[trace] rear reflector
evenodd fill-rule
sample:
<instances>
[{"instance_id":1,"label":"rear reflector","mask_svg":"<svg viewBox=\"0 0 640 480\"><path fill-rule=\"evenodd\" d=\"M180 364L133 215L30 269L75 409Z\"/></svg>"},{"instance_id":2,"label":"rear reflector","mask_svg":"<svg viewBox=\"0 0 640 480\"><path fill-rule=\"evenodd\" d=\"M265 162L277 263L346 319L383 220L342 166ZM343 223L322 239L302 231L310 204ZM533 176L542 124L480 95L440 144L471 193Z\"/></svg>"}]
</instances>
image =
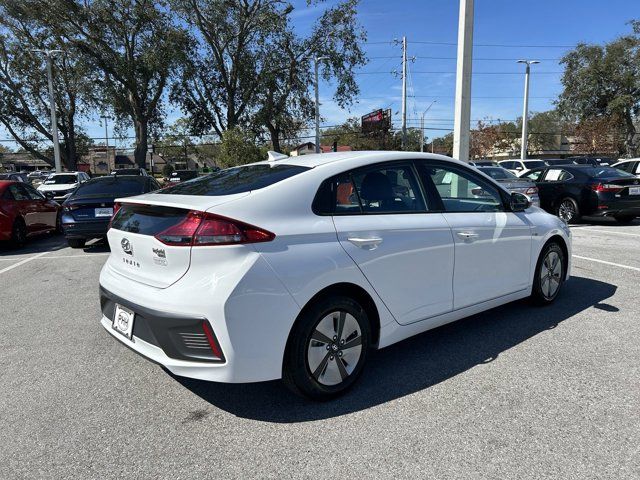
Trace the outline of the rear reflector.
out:
<instances>
[{"instance_id":1,"label":"rear reflector","mask_svg":"<svg viewBox=\"0 0 640 480\"><path fill-rule=\"evenodd\" d=\"M216 215L191 210L184 219L177 224L170 227L154 236L162 243L173 246L205 246L242 244L272 241L276 237L273 233L245 223Z\"/></svg>"},{"instance_id":2,"label":"rear reflector","mask_svg":"<svg viewBox=\"0 0 640 480\"><path fill-rule=\"evenodd\" d=\"M208 321L203 319L202 323L202 327L205 334L210 347L214 356L221 360L224 360L224 355L223 357L222 351L218 343L214 333Z\"/></svg>"}]
</instances>

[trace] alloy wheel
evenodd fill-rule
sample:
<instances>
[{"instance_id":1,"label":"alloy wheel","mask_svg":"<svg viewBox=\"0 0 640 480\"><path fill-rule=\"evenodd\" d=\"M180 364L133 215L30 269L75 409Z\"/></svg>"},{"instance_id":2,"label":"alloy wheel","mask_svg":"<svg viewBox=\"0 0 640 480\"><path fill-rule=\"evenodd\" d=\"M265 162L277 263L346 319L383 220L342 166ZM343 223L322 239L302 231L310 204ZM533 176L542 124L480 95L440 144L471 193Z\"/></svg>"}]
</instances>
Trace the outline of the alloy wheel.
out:
<instances>
[{"instance_id":1,"label":"alloy wheel","mask_svg":"<svg viewBox=\"0 0 640 480\"><path fill-rule=\"evenodd\" d=\"M333 386L339 384L352 374L358 363L362 354L362 332L356 319L350 314L344 311L336 311L330 313L321 319L316 326L308 343L307 352L307 359L309 371L315 380L323 386Z\"/></svg>"},{"instance_id":2,"label":"alloy wheel","mask_svg":"<svg viewBox=\"0 0 640 480\"><path fill-rule=\"evenodd\" d=\"M540 286L542 293L546 299L550 300L555 296L559 289L562 277L562 262L559 254L555 251L550 251L545 257L540 269Z\"/></svg>"},{"instance_id":3,"label":"alloy wheel","mask_svg":"<svg viewBox=\"0 0 640 480\"><path fill-rule=\"evenodd\" d=\"M576 215L576 211L575 204L570 200L564 200L559 207L558 214L561 219L567 221L565 222L570 222Z\"/></svg>"}]
</instances>

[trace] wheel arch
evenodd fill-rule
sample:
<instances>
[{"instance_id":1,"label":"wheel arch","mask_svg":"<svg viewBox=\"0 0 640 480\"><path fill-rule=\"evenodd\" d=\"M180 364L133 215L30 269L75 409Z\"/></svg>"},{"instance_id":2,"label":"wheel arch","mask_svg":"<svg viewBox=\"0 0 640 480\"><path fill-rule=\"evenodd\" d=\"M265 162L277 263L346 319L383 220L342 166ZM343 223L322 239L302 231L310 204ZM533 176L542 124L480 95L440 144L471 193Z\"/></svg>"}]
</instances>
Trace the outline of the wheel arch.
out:
<instances>
[{"instance_id":1,"label":"wheel arch","mask_svg":"<svg viewBox=\"0 0 640 480\"><path fill-rule=\"evenodd\" d=\"M363 308L366 312L370 323L372 336L371 343L373 346L377 346L379 341L381 326L379 312L374 300L368 292L363 288L353 283L342 282L330 285L322 289L306 302L300 311L296 319L291 327L287 341L287 348L294 328L298 321L312 305L321 300L336 295L349 297L357 301Z\"/></svg>"},{"instance_id":2,"label":"wheel arch","mask_svg":"<svg viewBox=\"0 0 640 480\"><path fill-rule=\"evenodd\" d=\"M564 257L563 280L567 280L569 261L569 252L568 247L566 241L562 236L558 234L554 234L545 242L540 251L539 258L546 247L551 243L556 243L559 245L563 252Z\"/></svg>"}]
</instances>

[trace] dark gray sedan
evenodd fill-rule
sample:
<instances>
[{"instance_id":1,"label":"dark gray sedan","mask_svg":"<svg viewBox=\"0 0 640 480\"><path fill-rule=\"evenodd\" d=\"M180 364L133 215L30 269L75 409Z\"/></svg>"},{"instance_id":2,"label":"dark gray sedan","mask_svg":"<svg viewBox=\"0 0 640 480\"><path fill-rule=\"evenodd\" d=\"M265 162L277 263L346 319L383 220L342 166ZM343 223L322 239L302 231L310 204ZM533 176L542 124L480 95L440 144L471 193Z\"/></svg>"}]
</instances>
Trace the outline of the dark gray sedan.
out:
<instances>
[{"instance_id":1,"label":"dark gray sedan","mask_svg":"<svg viewBox=\"0 0 640 480\"><path fill-rule=\"evenodd\" d=\"M518 177L504 168L498 166L492 167L478 166L477 168L483 173L491 177L496 181L505 187L508 191L521 193L526 195L530 198L533 205L540 206L540 200L538 194L538 190L535 183L531 179Z\"/></svg>"}]
</instances>

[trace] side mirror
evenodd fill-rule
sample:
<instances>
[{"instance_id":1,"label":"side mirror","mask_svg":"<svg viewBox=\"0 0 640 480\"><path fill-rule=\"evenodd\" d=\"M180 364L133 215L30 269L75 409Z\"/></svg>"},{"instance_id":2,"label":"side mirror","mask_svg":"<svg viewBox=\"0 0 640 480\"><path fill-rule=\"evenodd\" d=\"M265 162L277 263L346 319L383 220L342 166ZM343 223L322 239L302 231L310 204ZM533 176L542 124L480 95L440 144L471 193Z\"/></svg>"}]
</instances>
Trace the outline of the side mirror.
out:
<instances>
[{"instance_id":1,"label":"side mirror","mask_svg":"<svg viewBox=\"0 0 640 480\"><path fill-rule=\"evenodd\" d=\"M510 198L510 207L513 212L520 212L525 210L531 206L531 202L529 198L525 195L517 192L512 192Z\"/></svg>"},{"instance_id":2,"label":"side mirror","mask_svg":"<svg viewBox=\"0 0 640 480\"><path fill-rule=\"evenodd\" d=\"M516 166L515 169L516 171L520 171L523 170L523 167L519 166Z\"/></svg>"}]
</instances>

